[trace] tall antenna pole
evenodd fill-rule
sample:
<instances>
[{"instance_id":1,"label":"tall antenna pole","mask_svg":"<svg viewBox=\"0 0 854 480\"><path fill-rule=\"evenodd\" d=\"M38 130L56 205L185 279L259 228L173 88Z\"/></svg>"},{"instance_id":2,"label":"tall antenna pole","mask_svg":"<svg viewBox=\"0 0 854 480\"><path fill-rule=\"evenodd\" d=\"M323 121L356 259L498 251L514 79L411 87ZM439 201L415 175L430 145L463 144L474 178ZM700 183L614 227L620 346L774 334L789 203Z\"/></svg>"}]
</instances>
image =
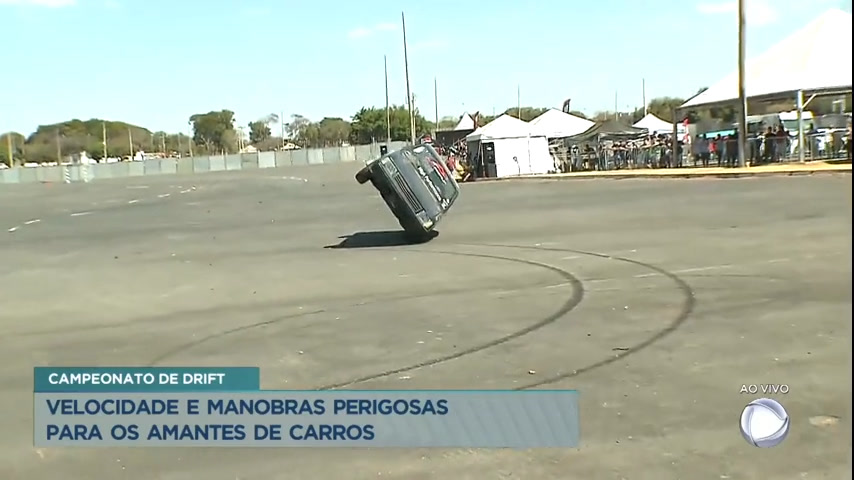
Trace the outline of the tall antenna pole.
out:
<instances>
[{"instance_id":1,"label":"tall antenna pole","mask_svg":"<svg viewBox=\"0 0 854 480\"><path fill-rule=\"evenodd\" d=\"M12 131L6 134L7 145L8 159L8 165L11 169L14 165L13 146L12 135Z\"/></svg>"},{"instance_id":2,"label":"tall antenna pole","mask_svg":"<svg viewBox=\"0 0 854 480\"><path fill-rule=\"evenodd\" d=\"M106 122L102 120L102 132L103 154L103 160L106 161L107 159L108 154L107 143L106 126Z\"/></svg>"},{"instance_id":3,"label":"tall antenna pole","mask_svg":"<svg viewBox=\"0 0 854 480\"><path fill-rule=\"evenodd\" d=\"M61 134L59 129L57 129L56 132L56 137L57 159L57 163L60 164L62 163L62 159L61 138Z\"/></svg>"},{"instance_id":4,"label":"tall antenna pole","mask_svg":"<svg viewBox=\"0 0 854 480\"><path fill-rule=\"evenodd\" d=\"M405 71L406 83L407 101L409 109L410 123L410 139L412 144L415 145L415 124L414 115L413 98L411 92L409 75L408 56L406 36L405 19L404 11L401 14L402 24L404 55Z\"/></svg>"},{"instance_id":5,"label":"tall antenna pole","mask_svg":"<svg viewBox=\"0 0 854 480\"><path fill-rule=\"evenodd\" d=\"M284 151L285 145L285 123L284 112L282 111L281 110L279 119L280 123L280 127L282 144L282 148Z\"/></svg>"},{"instance_id":6,"label":"tall antenna pole","mask_svg":"<svg viewBox=\"0 0 854 480\"><path fill-rule=\"evenodd\" d=\"M387 146L390 146L391 141L390 124L390 120L391 114L389 98L388 72L387 59L387 55L384 55L384 65L385 87L386 118L386 122L387 138L386 137Z\"/></svg>"},{"instance_id":7,"label":"tall antenna pole","mask_svg":"<svg viewBox=\"0 0 854 480\"><path fill-rule=\"evenodd\" d=\"M644 116L646 116L648 112L646 99L645 84L645 79L642 79L642 94L643 104L644 102L643 110Z\"/></svg>"},{"instance_id":8,"label":"tall antenna pole","mask_svg":"<svg viewBox=\"0 0 854 480\"><path fill-rule=\"evenodd\" d=\"M130 129L130 128L127 129L128 137L128 142L130 159L133 160L134 158L134 151L132 133ZM192 149L190 155L191 157L192 155Z\"/></svg>"},{"instance_id":9,"label":"tall antenna pole","mask_svg":"<svg viewBox=\"0 0 854 480\"><path fill-rule=\"evenodd\" d=\"M194 156L193 149L193 144L194 142L193 137L193 133L192 122L188 120L188 148L189 156L192 157Z\"/></svg>"},{"instance_id":10,"label":"tall antenna pole","mask_svg":"<svg viewBox=\"0 0 854 480\"><path fill-rule=\"evenodd\" d=\"M435 119L434 130L433 134L434 138L438 128L439 123L438 102L438 94L437 79L438 78L434 77L434 97Z\"/></svg>"},{"instance_id":11,"label":"tall antenna pole","mask_svg":"<svg viewBox=\"0 0 854 480\"><path fill-rule=\"evenodd\" d=\"M738 155L739 167L745 167L747 154L746 150L747 130L746 126L747 122L747 106L745 84L745 42L746 38L745 33L745 0L738 0L738 85L739 105L738 112L739 116L738 127Z\"/></svg>"}]
</instances>

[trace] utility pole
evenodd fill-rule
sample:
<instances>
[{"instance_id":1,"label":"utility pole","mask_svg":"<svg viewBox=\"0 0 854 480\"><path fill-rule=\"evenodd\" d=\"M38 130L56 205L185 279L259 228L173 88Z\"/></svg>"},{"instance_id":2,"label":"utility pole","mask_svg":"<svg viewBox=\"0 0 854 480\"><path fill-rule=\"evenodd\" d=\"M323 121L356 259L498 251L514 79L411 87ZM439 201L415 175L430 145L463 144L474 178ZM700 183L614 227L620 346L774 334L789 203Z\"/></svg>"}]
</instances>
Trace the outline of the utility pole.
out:
<instances>
[{"instance_id":1,"label":"utility pole","mask_svg":"<svg viewBox=\"0 0 854 480\"><path fill-rule=\"evenodd\" d=\"M14 167L13 145L12 138L12 131L6 134L7 143L8 165L10 168Z\"/></svg>"},{"instance_id":2,"label":"utility pole","mask_svg":"<svg viewBox=\"0 0 854 480\"><path fill-rule=\"evenodd\" d=\"M402 23L403 41L404 52L405 74L406 80L407 102L409 107L410 125L410 140L412 145L415 145L415 131L414 108L413 104L414 100L410 87L408 56L406 35L405 18L404 11L401 14Z\"/></svg>"},{"instance_id":3,"label":"utility pole","mask_svg":"<svg viewBox=\"0 0 854 480\"><path fill-rule=\"evenodd\" d=\"M645 84L645 79L642 79L642 94L643 104L644 102L643 110L644 116L646 116L648 112L646 99Z\"/></svg>"},{"instance_id":4,"label":"utility pole","mask_svg":"<svg viewBox=\"0 0 854 480\"><path fill-rule=\"evenodd\" d=\"M438 129L439 124L438 101L438 94L437 79L438 78L434 77L434 99L435 117L435 121L433 135L435 142L435 136Z\"/></svg>"},{"instance_id":5,"label":"utility pole","mask_svg":"<svg viewBox=\"0 0 854 480\"><path fill-rule=\"evenodd\" d=\"M103 158L104 162L106 162L108 155L107 139L106 128L106 122L102 120L102 132L103 154Z\"/></svg>"},{"instance_id":6,"label":"utility pole","mask_svg":"<svg viewBox=\"0 0 854 480\"><path fill-rule=\"evenodd\" d=\"M133 161L134 159L134 150L132 133L130 128L127 129L128 137L128 143L130 155L130 160Z\"/></svg>"},{"instance_id":7,"label":"utility pole","mask_svg":"<svg viewBox=\"0 0 854 480\"><path fill-rule=\"evenodd\" d=\"M739 103L738 112L739 116L738 127L738 155L739 167L745 167L747 162L747 153L746 149L747 143L747 105L745 85L745 57L746 53L745 44L745 32L746 28L745 15L745 6L746 0L738 0L738 95Z\"/></svg>"},{"instance_id":8,"label":"utility pole","mask_svg":"<svg viewBox=\"0 0 854 480\"><path fill-rule=\"evenodd\" d=\"M168 156L166 149L166 133L162 131L161 136L161 142L162 152L165 157L169 157Z\"/></svg>"},{"instance_id":9,"label":"utility pole","mask_svg":"<svg viewBox=\"0 0 854 480\"><path fill-rule=\"evenodd\" d=\"M619 119L618 106L618 93L619 92L615 91L615 97L614 104L615 108L614 113L614 119L617 120Z\"/></svg>"},{"instance_id":10,"label":"utility pole","mask_svg":"<svg viewBox=\"0 0 854 480\"><path fill-rule=\"evenodd\" d=\"M386 141L387 143L387 147L390 148L391 139L390 126L390 119L391 113L389 99L388 71L387 60L387 55L384 55L384 67L385 89L386 118L387 128L387 137Z\"/></svg>"},{"instance_id":11,"label":"utility pole","mask_svg":"<svg viewBox=\"0 0 854 480\"><path fill-rule=\"evenodd\" d=\"M285 123L284 112L282 111L281 110L279 119L280 123L280 128L282 144L282 148L284 151L286 142L285 141L285 132L286 128Z\"/></svg>"},{"instance_id":12,"label":"utility pole","mask_svg":"<svg viewBox=\"0 0 854 480\"><path fill-rule=\"evenodd\" d=\"M522 121L521 112L520 89L520 86L521 85L517 84L517 118Z\"/></svg>"},{"instance_id":13,"label":"utility pole","mask_svg":"<svg viewBox=\"0 0 854 480\"><path fill-rule=\"evenodd\" d=\"M60 164L62 163L62 157L61 142L60 140L61 136L60 131L58 128L56 131L56 136L55 141L56 139L57 157L57 163Z\"/></svg>"},{"instance_id":14,"label":"utility pole","mask_svg":"<svg viewBox=\"0 0 854 480\"><path fill-rule=\"evenodd\" d=\"M189 156L192 157L194 156L193 149L193 141L192 122L188 120L188 138Z\"/></svg>"}]
</instances>

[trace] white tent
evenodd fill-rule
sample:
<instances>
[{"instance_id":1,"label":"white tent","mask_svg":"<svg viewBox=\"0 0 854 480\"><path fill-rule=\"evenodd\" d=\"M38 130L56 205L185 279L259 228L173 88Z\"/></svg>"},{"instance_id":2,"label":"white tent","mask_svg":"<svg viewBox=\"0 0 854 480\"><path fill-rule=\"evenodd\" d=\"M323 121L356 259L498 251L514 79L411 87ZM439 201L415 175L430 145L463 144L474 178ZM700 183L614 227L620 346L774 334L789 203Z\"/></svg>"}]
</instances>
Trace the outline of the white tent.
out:
<instances>
[{"instance_id":1,"label":"white tent","mask_svg":"<svg viewBox=\"0 0 854 480\"><path fill-rule=\"evenodd\" d=\"M545 134L533 125L505 114L500 116L488 124L477 129L466 137L467 142L476 145L469 146L469 150L478 152L486 167L490 164L494 164L494 176L503 177L514 175L535 174L547 173L555 169L554 161L549 152L548 140ZM485 155L484 152L491 152L495 155Z\"/></svg>"},{"instance_id":2,"label":"white tent","mask_svg":"<svg viewBox=\"0 0 854 480\"><path fill-rule=\"evenodd\" d=\"M745 62L745 88L747 97L759 97L791 92L794 101L797 91L813 92L833 90L850 90L852 85L852 14L836 9L831 9L762 54ZM738 72L736 71L683 104L681 108L708 106L738 99Z\"/></svg>"},{"instance_id":3,"label":"white tent","mask_svg":"<svg viewBox=\"0 0 854 480\"><path fill-rule=\"evenodd\" d=\"M554 109L550 109L545 112L531 121L530 124L542 132L549 138L565 138L582 133L590 129L595 124L592 121Z\"/></svg>"},{"instance_id":4,"label":"white tent","mask_svg":"<svg viewBox=\"0 0 854 480\"><path fill-rule=\"evenodd\" d=\"M475 130L475 122L473 118L466 111L463 115L459 121L456 125L453 130L455 131L468 130Z\"/></svg>"},{"instance_id":5,"label":"white tent","mask_svg":"<svg viewBox=\"0 0 854 480\"><path fill-rule=\"evenodd\" d=\"M633 125L634 127L648 130L649 134L670 134L673 130L673 124L665 121L650 113L649 113ZM684 126L680 124L677 124L677 134L684 134L685 130Z\"/></svg>"}]
</instances>

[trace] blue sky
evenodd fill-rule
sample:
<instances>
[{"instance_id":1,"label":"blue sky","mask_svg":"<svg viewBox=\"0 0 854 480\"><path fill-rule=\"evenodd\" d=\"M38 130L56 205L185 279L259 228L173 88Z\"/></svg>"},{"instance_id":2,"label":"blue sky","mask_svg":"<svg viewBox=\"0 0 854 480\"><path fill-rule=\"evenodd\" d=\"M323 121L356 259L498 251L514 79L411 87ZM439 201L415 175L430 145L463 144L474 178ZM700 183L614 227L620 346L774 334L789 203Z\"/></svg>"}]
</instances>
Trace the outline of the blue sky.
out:
<instances>
[{"instance_id":1,"label":"blue sky","mask_svg":"<svg viewBox=\"0 0 854 480\"><path fill-rule=\"evenodd\" d=\"M572 108L589 113L614 109L615 92L620 110L642 106L642 79L646 79L646 99L664 95L689 97L700 87L710 85L736 68L737 28L734 0L685 0L447 1L416 2L387 0L290 2L279 0L0 0L2 71L0 78L0 131L32 132L37 126L72 119L102 118L126 121L155 130L186 131L190 114L226 108L234 111L240 125L272 113L300 114L317 121L326 116L349 117L364 105L384 106L383 55L387 53L392 104L406 101L400 13L406 11L411 81L417 105L430 120L434 117L433 80L438 79L439 117L479 110L488 113L515 105L519 85L522 105L559 107L564 99L573 98ZM833 6L851 12L851 0L748 0L748 56L756 55Z\"/></svg>"}]
</instances>

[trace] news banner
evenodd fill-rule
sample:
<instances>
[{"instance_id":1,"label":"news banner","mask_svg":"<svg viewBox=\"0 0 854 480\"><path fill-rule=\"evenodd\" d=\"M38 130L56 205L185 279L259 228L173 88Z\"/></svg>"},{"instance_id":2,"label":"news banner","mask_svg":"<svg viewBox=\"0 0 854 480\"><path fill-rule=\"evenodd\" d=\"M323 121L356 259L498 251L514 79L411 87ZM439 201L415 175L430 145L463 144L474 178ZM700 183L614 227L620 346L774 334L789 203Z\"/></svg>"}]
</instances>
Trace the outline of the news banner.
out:
<instances>
[{"instance_id":1,"label":"news banner","mask_svg":"<svg viewBox=\"0 0 854 480\"><path fill-rule=\"evenodd\" d=\"M577 447L579 439L578 392L563 390L504 391L482 390L332 390L316 391L294 390L262 390L259 367L34 367L34 446L41 447L386 447L501 448Z\"/></svg>"}]
</instances>

